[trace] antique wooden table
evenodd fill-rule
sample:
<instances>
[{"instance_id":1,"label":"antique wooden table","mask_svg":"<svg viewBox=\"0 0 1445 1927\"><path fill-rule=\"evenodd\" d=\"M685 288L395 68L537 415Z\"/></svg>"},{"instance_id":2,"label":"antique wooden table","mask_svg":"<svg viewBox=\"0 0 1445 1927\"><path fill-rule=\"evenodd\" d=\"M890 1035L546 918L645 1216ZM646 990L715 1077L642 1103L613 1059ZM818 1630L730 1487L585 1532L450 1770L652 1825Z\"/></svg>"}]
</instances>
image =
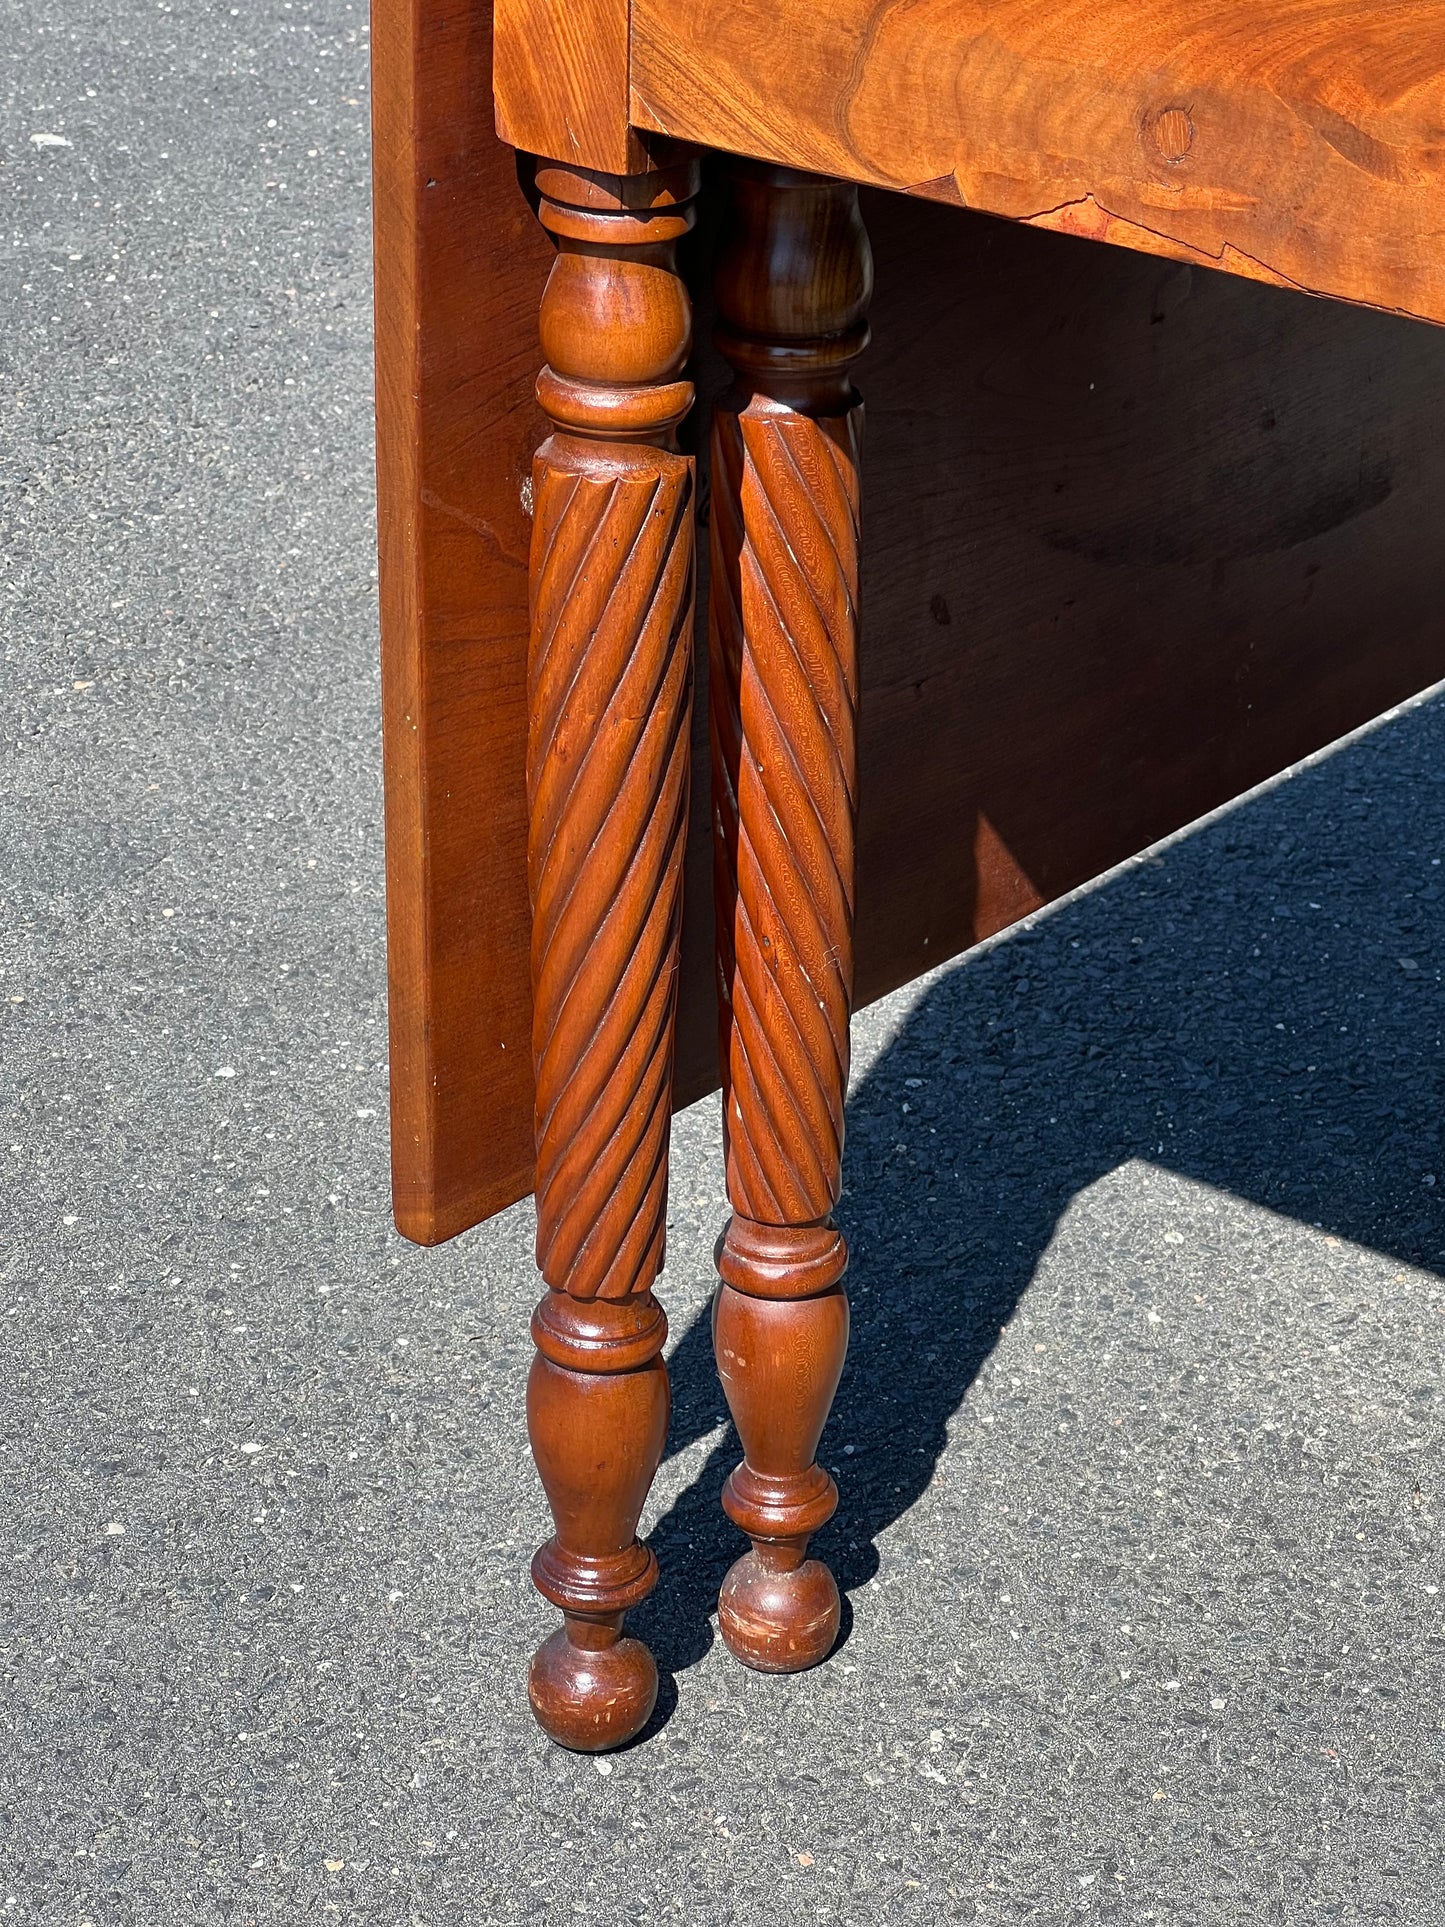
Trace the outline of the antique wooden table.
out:
<instances>
[{"instance_id":1,"label":"antique wooden table","mask_svg":"<svg viewBox=\"0 0 1445 1927\"><path fill-rule=\"evenodd\" d=\"M721 1634L744 1664L786 1672L823 1660L839 1630L838 1587L807 1547L839 1497L814 1456L847 1348L846 1246L830 1215L839 1197L850 1007L924 970L1441 674L1441 337L1402 322L1253 288L1207 270L1445 321L1445 3L1405 0L495 0L379 0L375 20L379 429L396 1214L407 1236L438 1242L535 1187L542 1278L527 1421L557 1529L532 1574L565 1621L532 1660L530 1699L545 1731L575 1749L619 1746L644 1725L656 1696L656 1666L622 1624L659 1575L636 1530L669 1420L660 1305L670 1110L722 1079L730 1218L718 1248L715 1357L744 1452L723 1506L751 1543L721 1589ZM853 385L875 280L859 185L880 257L870 409L869 641L859 654L861 404ZM694 703L694 604L706 604L707 704ZM1094 251L1029 228L1123 243Z\"/></svg>"}]
</instances>

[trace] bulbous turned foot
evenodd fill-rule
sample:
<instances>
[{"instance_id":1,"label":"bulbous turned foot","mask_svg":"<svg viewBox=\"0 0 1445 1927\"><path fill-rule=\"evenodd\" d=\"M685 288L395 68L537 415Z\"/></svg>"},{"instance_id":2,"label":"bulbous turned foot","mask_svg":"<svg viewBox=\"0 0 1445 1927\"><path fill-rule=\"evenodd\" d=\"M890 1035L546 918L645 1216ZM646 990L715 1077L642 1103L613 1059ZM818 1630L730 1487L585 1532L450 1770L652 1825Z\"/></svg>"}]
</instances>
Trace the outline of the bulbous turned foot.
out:
<instances>
[{"instance_id":1,"label":"bulbous turned foot","mask_svg":"<svg viewBox=\"0 0 1445 1927\"><path fill-rule=\"evenodd\" d=\"M828 1567L816 1559L807 1559L786 1569L755 1549L739 1558L726 1576L719 1597L719 1626L726 1644L736 1658L753 1669L773 1674L804 1671L826 1660L838 1637L841 1612L840 1592Z\"/></svg>"},{"instance_id":2,"label":"bulbous turned foot","mask_svg":"<svg viewBox=\"0 0 1445 1927\"><path fill-rule=\"evenodd\" d=\"M537 1722L553 1741L574 1752L599 1753L622 1747L639 1733L653 1712L658 1693L658 1672L650 1651L640 1640L627 1636L595 1649L576 1645L561 1628L540 1646L530 1665L528 1697Z\"/></svg>"}]
</instances>

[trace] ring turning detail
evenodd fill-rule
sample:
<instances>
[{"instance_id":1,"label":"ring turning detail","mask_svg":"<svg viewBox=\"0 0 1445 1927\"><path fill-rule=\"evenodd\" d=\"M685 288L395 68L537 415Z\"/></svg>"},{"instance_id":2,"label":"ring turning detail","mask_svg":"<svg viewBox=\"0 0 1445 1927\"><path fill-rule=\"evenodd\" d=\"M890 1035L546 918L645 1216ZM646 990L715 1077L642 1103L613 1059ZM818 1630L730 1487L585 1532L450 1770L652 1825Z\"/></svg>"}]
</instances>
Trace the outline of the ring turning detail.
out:
<instances>
[{"instance_id":1,"label":"ring turning detail","mask_svg":"<svg viewBox=\"0 0 1445 1927\"><path fill-rule=\"evenodd\" d=\"M745 1455L724 1489L724 1510L753 1543L725 1578L718 1611L722 1635L737 1658L762 1671L796 1672L824 1660L838 1636L841 1602L831 1572L806 1554L809 1539L835 1512L839 1495L815 1455L848 1348L847 1247L829 1217L840 1193L853 969L861 407L849 373L866 340L872 262L853 187L786 170L736 162L717 268L718 342L736 377L713 417L709 628L713 843L720 1047L730 1221L720 1242L713 1326L717 1366Z\"/></svg>"},{"instance_id":2,"label":"ring turning detail","mask_svg":"<svg viewBox=\"0 0 1445 1927\"><path fill-rule=\"evenodd\" d=\"M666 1320L651 1291L663 1263L692 684L694 466L675 434L690 405L691 312L675 249L692 224L697 164L689 159L624 177L541 161L536 174L540 218L559 246L542 304L540 400L554 426L534 465L528 763L538 1263L549 1291L534 1316L528 1430L557 1530L533 1560L533 1582L564 1618L531 1663L530 1700L543 1729L566 1747L598 1751L627 1743L650 1717L659 1684L652 1656L622 1625L659 1576L636 1528L667 1437ZM786 170L736 162L716 266L718 340L736 378L715 412L712 448L710 679L719 1019L730 1222L720 1243L713 1325L717 1365L745 1455L724 1490L724 1511L752 1542L723 1582L718 1617L725 1642L750 1667L788 1673L824 1660L839 1634L839 1589L807 1545L839 1503L816 1452L848 1348L847 1248L830 1215L839 1197L853 968L861 408L848 371L866 343L871 262L853 188Z\"/></svg>"},{"instance_id":3,"label":"ring turning detail","mask_svg":"<svg viewBox=\"0 0 1445 1927\"><path fill-rule=\"evenodd\" d=\"M533 1582L565 1619L533 1659L528 1692L539 1723L563 1746L594 1752L625 1744L649 1719L659 1684L651 1653L622 1631L624 1616L657 1583L656 1557L636 1539L638 1520L665 1444L670 1396L661 1352L668 1326L650 1290L663 1264L683 851L688 803L694 585L694 461L678 452L675 431L693 396L683 371L691 346L691 304L676 267L675 245L691 224L697 169L691 164L624 178L543 163L537 174L541 219L559 244L540 310L545 366L537 390L555 430L535 456L527 765L536 1103L537 1262L549 1289L532 1322L537 1351L527 1397L529 1436L557 1530L533 1561Z\"/></svg>"}]
</instances>

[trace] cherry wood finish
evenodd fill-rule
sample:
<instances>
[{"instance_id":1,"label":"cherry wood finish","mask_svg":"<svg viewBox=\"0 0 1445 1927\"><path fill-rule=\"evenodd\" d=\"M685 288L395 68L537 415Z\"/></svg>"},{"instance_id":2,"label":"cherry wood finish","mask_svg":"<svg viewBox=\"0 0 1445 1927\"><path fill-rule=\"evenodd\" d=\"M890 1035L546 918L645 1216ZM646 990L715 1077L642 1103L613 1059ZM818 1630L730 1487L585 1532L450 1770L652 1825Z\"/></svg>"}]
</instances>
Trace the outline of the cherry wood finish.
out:
<instances>
[{"instance_id":1,"label":"cherry wood finish","mask_svg":"<svg viewBox=\"0 0 1445 1927\"><path fill-rule=\"evenodd\" d=\"M1051 225L1423 313L1438 313L1438 75L1419 51L1441 8L1397 9L1415 37L1382 38L1387 10L1270 0L1248 14L1106 3L1049 12L963 0L867 5L644 0L627 9L497 0L496 103L506 133L556 157L522 173L488 128L491 5L379 0L376 16L378 382L395 1184L398 1225L434 1243L536 1185L542 1277L526 1415L555 1528L532 1573L564 1621L532 1661L530 1699L546 1731L582 1751L622 1745L651 1713L657 1669L623 1620L658 1578L636 1526L667 1435L666 1319L652 1292L664 1256L669 1108L709 1087L714 974L732 1215L718 1248L716 1358L744 1450L723 1504L751 1541L719 1600L723 1637L747 1664L792 1671L825 1657L839 1626L837 1586L806 1548L838 1498L815 1453L847 1349L846 1250L836 1227L851 1000L893 987L1445 671L1436 550L1445 476L1445 345L1412 328L928 205L965 199ZM689 366L690 301L675 253L691 224L697 172L662 135L697 134L764 158L735 164L715 265L718 347ZM691 808L694 457L711 412L710 783ZM787 161L908 188L865 197L879 245L868 514L861 520L853 362L865 346L870 257L853 187L790 171ZM868 580L868 645L859 663L860 545Z\"/></svg>"},{"instance_id":2,"label":"cherry wood finish","mask_svg":"<svg viewBox=\"0 0 1445 1927\"><path fill-rule=\"evenodd\" d=\"M1445 322L1445 4L1436 0L966 0L633 0L630 117L638 127L1159 253L1298 288Z\"/></svg>"},{"instance_id":3,"label":"cherry wood finish","mask_svg":"<svg viewBox=\"0 0 1445 1927\"><path fill-rule=\"evenodd\" d=\"M586 0L585 4L558 5L556 0L495 0L496 43L493 82L499 135L518 150L558 157L573 165L626 174L645 170L645 145L628 123L629 0Z\"/></svg>"},{"instance_id":4,"label":"cherry wood finish","mask_svg":"<svg viewBox=\"0 0 1445 1927\"><path fill-rule=\"evenodd\" d=\"M535 397L538 301L554 252L517 185L515 158L491 131L491 0L379 0L372 13L378 486L384 731L393 1205L399 1230L426 1245L451 1237L531 1189L533 1155L525 792L528 511L532 457L546 427Z\"/></svg>"},{"instance_id":5,"label":"cherry wood finish","mask_svg":"<svg viewBox=\"0 0 1445 1927\"><path fill-rule=\"evenodd\" d=\"M692 223L697 166L688 160L668 170L621 178L544 162L536 176L541 220L559 244L542 302L540 399L555 428L536 455L527 761L538 1265L549 1289L532 1322L538 1352L528 1390L528 1430L557 1531L533 1562L534 1582L566 1619L533 1660L528 1691L539 1722L562 1745L592 1751L623 1744L647 1721L657 1694L657 1669L643 1644L622 1636L623 1617L656 1583L656 1559L635 1531L665 1440L669 1397L661 1353L667 1323L650 1290L662 1266L691 719L695 477L693 459L678 452L675 428L690 407L691 301L676 267L676 245Z\"/></svg>"},{"instance_id":6,"label":"cherry wood finish","mask_svg":"<svg viewBox=\"0 0 1445 1927\"><path fill-rule=\"evenodd\" d=\"M867 629L861 667L856 996L867 1003L1445 674L1437 535L1445 492L1445 334L897 195L863 193L876 259L863 560ZM398 1227L423 1244L447 1239L531 1190L534 1157L525 839L527 588L532 456L548 427L535 398L538 304L554 253L491 126L491 6L484 0L378 0L374 13L378 454L386 775L393 1194ZM706 727L700 702L684 905L674 1098L685 1103L717 1087ZM712 354L700 328L698 421L731 374ZM700 248L689 271L704 305L711 266Z\"/></svg>"},{"instance_id":7,"label":"cherry wood finish","mask_svg":"<svg viewBox=\"0 0 1445 1927\"><path fill-rule=\"evenodd\" d=\"M720 1049L730 1221L719 1247L713 1335L720 1376L745 1454L724 1488L724 1510L753 1541L721 1588L719 1624L732 1652L761 1671L796 1671L824 1659L838 1634L840 1599L830 1572L805 1554L809 1538L835 1511L837 1490L814 1456L847 1350L846 1244L829 1217L840 1190L852 994L857 784L859 461L862 413L849 371L866 344L872 263L854 188L777 168L735 167L716 271L718 342L736 377L713 413L710 634L711 744Z\"/></svg>"}]
</instances>

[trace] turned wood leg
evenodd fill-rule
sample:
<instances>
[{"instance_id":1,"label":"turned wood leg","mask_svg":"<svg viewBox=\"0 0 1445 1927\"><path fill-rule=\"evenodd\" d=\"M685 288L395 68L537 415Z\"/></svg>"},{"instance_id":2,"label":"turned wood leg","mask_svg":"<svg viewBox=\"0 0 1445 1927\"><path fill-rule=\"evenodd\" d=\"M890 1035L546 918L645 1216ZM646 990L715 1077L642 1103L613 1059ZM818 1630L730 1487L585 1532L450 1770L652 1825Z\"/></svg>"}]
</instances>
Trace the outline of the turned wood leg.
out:
<instances>
[{"instance_id":1,"label":"turned wood leg","mask_svg":"<svg viewBox=\"0 0 1445 1927\"><path fill-rule=\"evenodd\" d=\"M814 1456L847 1352L846 1245L829 1218L840 1191L853 961L860 407L848 370L866 343L871 261L854 188L778 168L736 163L717 273L718 341L737 378L716 412L712 445L710 688L720 1033L730 1220L719 1246L713 1335L718 1368L745 1455L722 1496L726 1513L753 1542L725 1579L718 1608L722 1634L737 1658L764 1671L798 1671L825 1658L838 1634L840 1601L833 1575L805 1549L838 1505L835 1484Z\"/></svg>"},{"instance_id":2,"label":"turned wood leg","mask_svg":"<svg viewBox=\"0 0 1445 1927\"><path fill-rule=\"evenodd\" d=\"M675 244L691 223L696 170L692 162L639 177L609 177L544 162L539 168L540 218L559 243L539 317L545 362L537 393L555 428L535 458L528 764L537 1153L537 1260L548 1289L531 1322L537 1351L526 1398L530 1441L557 1530L533 1560L533 1582L565 1619L532 1660L528 1695L541 1726L564 1746L593 1752L623 1744L645 1724L657 1696L657 1669L644 1644L622 1634L624 1614L656 1584L656 1559L635 1532L665 1442L670 1392L661 1356L667 1321L651 1290L663 1263L682 863L687 810L694 582L694 463L677 452L674 429L693 401L682 372L691 344L690 302L675 266Z\"/></svg>"}]
</instances>

